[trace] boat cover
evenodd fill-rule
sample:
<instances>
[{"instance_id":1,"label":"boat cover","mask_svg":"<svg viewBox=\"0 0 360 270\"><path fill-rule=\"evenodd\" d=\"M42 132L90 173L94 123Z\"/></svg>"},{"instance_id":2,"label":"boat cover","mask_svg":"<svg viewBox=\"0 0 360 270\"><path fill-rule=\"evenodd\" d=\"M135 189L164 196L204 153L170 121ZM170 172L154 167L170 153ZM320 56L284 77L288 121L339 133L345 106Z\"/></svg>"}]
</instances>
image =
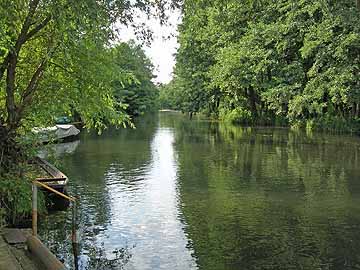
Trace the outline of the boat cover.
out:
<instances>
[{"instance_id":1,"label":"boat cover","mask_svg":"<svg viewBox=\"0 0 360 270\"><path fill-rule=\"evenodd\" d=\"M80 132L79 128L78 130L74 125L56 125L57 128L55 132L56 136L58 139L62 139L67 137L74 136L78 135Z\"/></svg>"},{"instance_id":2,"label":"boat cover","mask_svg":"<svg viewBox=\"0 0 360 270\"><path fill-rule=\"evenodd\" d=\"M34 127L33 132L40 135L40 140L43 142L47 142L53 139L55 140L59 140L78 135L80 132L79 128L78 130L74 125L56 125L56 126L44 128L35 128Z\"/></svg>"}]
</instances>

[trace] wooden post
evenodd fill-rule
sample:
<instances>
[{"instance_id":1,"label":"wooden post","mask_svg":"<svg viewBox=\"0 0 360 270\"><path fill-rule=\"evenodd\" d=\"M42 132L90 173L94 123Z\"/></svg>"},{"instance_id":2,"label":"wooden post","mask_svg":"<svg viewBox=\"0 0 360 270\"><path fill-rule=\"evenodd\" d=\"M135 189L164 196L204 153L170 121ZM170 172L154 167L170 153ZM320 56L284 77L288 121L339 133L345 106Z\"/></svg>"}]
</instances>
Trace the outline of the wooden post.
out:
<instances>
[{"instance_id":1,"label":"wooden post","mask_svg":"<svg viewBox=\"0 0 360 270\"><path fill-rule=\"evenodd\" d=\"M75 270L78 270L79 268L78 262L79 246L79 239L77 233L77 223L76 219L77 215L77 206L76 201L73 201L72 204L72 245L73 249L74 261Z\"/></svg>"},{"instance_id":2,"label":"wooden post","mask_svg":"<svg viewBox=\"0 0 360 270\"><path fill-rule=\"evenodd\" d=\"M77 230L76 218L77 214L77 208L76 201L73 201L72 204L72 243L76 243L76 244L78 243Z\"/></svg>"},{"instance_id":3,"label":"wooden post","mask_svg":"<svg viewBox=\"0 0 360 270\"><path fill-rule=\"evenodd\" d=\"M37 201L37 186L35 182L33 182L32 185L32 232L33 236L37 236Z\"/></svg>"}]
</instances>

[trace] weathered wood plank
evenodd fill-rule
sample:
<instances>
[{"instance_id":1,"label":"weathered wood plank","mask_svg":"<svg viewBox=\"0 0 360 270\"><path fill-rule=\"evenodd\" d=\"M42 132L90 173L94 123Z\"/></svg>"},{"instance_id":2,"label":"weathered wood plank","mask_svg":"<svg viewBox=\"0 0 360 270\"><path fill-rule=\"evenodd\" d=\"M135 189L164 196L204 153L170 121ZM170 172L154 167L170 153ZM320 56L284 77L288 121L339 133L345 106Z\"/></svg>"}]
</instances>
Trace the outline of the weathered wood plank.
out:
<instances>
[{"instance_id":1,"label":"weathered wood plank","mask_svg":"<svg viewBox=\"0 0 360 270\"><path fill-rule=\"evenodd\" d=\"M23 232L19 229L18 229L7 228L3 229L3 234L5 241L9 244L22 244L26 242L26 238Z\"/></svg>"},{"instance_id":2,"label":"weathered wood plank","mask_svg":"<svg viewBox=\"0 0 360 270\"><path fill-rule=\"evenodd\" d=\"M10 247L11 252L13 253L18 263L21 267L24 270L34 270L43 269L43 267L39 267L42 265L38 262L35 263L34 259L30 259L31 254L27 251L25 249L21 249L14 247Z\"/></svg>"},{"instance_id":3,"label":"weathered wood plank","mask_svg":"<svg viewBox=\"0 0 360 270\"><path fill-rule=\"evenodd\" d=\"M8 245L5 241L1 234L0 237L0 270L22 270L21 266L20 265L17 261L15 257L11 252Z\"/></svg>"}]
</instances>

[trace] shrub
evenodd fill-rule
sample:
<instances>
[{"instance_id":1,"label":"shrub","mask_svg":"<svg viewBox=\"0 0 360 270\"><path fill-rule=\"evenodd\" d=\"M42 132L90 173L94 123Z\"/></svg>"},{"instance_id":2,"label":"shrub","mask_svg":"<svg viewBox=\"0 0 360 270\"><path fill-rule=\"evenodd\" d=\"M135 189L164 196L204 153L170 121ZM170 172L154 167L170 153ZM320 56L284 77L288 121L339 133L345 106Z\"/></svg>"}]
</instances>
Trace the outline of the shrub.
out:
<instances>
[{"instance_id":1,"label":"shrub","mask_svg":"<svg viewBox=\"0 0 360 270\"><path fill-rule=\"evenodd\" d=\"M229 122L235 124L249 124L253 123L253 118L251 112L243 108L239 107L234 109L229 111L229 110L224 109L220 111L220 119L224 120L225 122Z\"/></svg>"},{"instance_id":2,"label":"shrub","mask_svg":"<svg viewBox=\"0 0 360 270\"><path fill-rule=\"evenodd\" d=\"M9 174L0 177L0 224L4 225L7 224L12 225L16 225L20 224L31 217L32 207L32 190L30 181L20 177ZM45 202L43 194L40 192L38 192L38 210L40 213L45 211Z\"/></svg>"}]
</instances>

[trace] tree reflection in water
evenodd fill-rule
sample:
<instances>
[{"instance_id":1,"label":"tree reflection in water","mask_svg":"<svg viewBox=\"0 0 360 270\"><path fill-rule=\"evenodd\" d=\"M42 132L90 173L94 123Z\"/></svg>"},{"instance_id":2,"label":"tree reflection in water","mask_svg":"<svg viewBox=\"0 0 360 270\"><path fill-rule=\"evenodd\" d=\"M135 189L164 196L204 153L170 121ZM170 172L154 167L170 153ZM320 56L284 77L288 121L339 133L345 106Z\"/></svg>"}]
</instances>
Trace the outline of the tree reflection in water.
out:
<instances>
[{"instance_id":1,"label":"tree reflection in water","mask_svg":"<svg viewBox=\"0 0 360 270\"><path fill-rule=\"evenodd\" d=\"M124 269L125 266L129 261L132 256L131 252L131 248L127 247L121 248L116 249L111 252L111 255L107 255L108 253L105 248L104 243L100 243L102 244L98 246L93 245L87 248L87 254L80 256L82 257L74 260L78 262L77 264L76 262L75 269L79 269L94 270L92 269L103 270L113 270Z\"/></svg>"}]
</instances>

